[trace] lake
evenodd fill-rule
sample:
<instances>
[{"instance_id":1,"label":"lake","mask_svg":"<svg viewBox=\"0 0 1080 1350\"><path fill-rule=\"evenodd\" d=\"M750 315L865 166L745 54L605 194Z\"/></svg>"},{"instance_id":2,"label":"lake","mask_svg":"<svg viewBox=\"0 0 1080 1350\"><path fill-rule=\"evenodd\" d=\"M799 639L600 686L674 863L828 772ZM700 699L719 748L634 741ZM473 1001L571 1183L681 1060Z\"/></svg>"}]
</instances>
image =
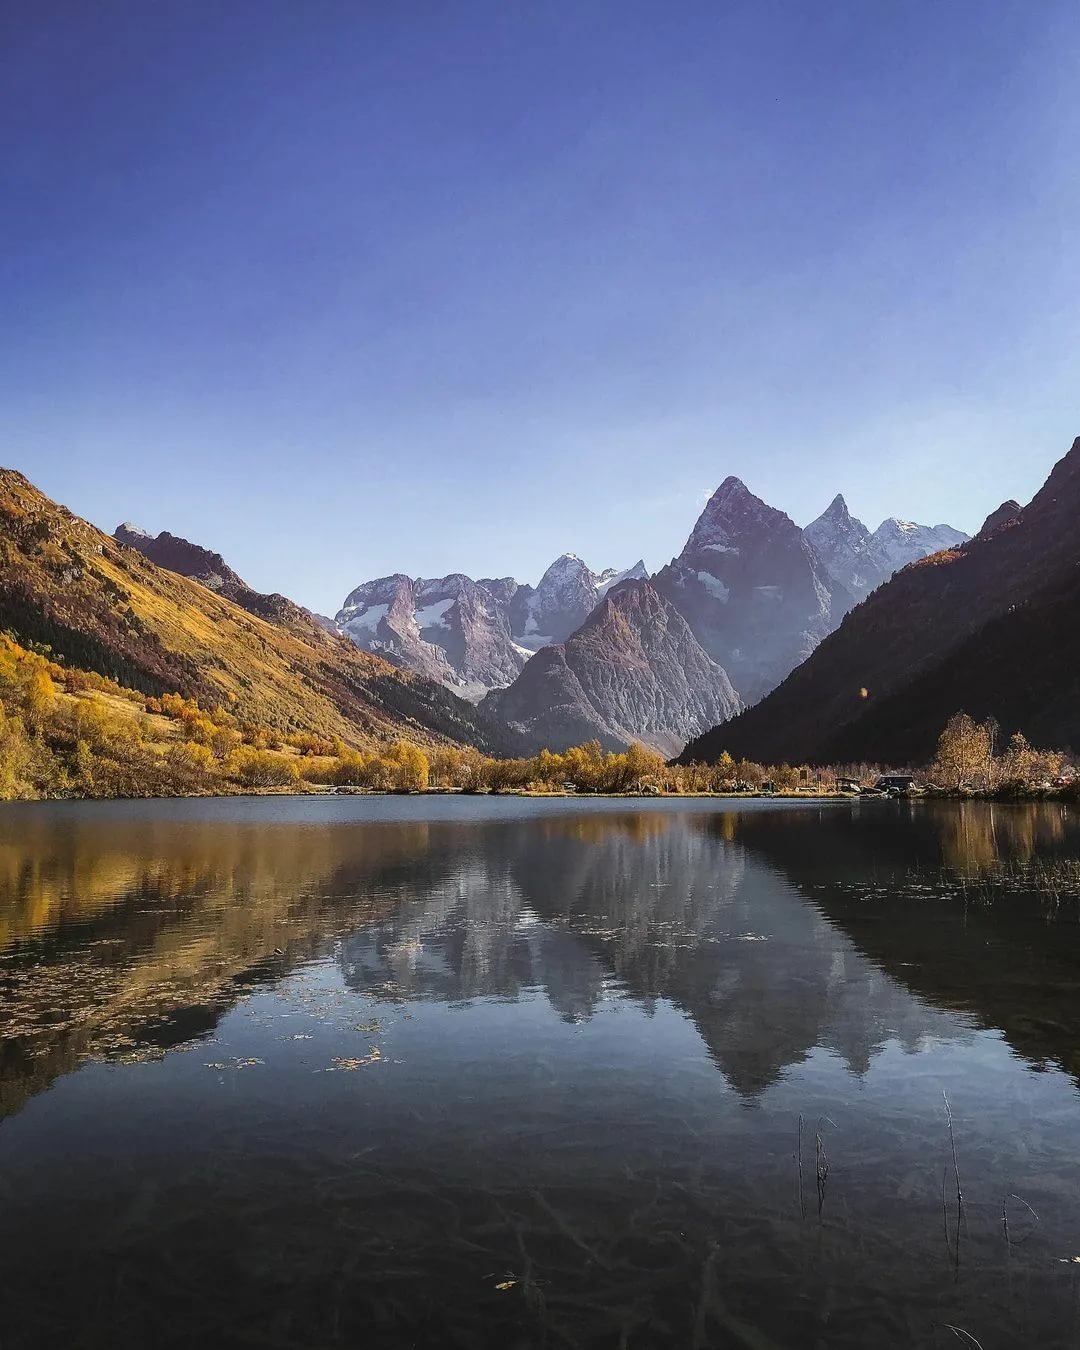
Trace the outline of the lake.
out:
<instances>
[{"instance_id":1,"label":"lake","mask_svg":"<svg viewBox=\"0 0 1080 1350\"><path fill-rule=\"evenodd\" d=\"M1062 805L573 800L430 797L19 804L0 807L0 1249L4 1277L2 1350L47 1347L692 1347L1080 1346L1080 812Z\"/></svg>"}]
</instances>

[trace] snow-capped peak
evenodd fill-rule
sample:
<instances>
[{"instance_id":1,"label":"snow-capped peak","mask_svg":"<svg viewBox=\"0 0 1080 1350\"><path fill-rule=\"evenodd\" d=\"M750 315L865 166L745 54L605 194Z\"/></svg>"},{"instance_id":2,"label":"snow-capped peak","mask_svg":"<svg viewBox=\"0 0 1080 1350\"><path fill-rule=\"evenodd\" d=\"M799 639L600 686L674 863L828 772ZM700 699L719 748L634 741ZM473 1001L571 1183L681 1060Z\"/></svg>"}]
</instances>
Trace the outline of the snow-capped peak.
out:
<instances>
[{"instance_id":1,"label":"snow-capped peak","mask_svg":"<svg viewBox=\"0 0 1080 1350\"><path fill-rule=\"evenodd\" d=\"M850 515L842 496L838 495L823 514L805 528L804 534L832 578L837 581L856 599L860 599L905 566L931 554L966 541L967 536L947 525L926 526L895 516L885 519L871 535L861 521Z\"/></svg>"},{"instance_id":2,"label":"snow-capped peak","mask_svg":"<svg viewBox=\"0 0 1080 1350\"><path fill-rule=\"evenodd\" d=\"M125 522L118 526L114 536L127 536L146 540L150 540L154 537L147 531L132 522Z\"/></svg>"}]
</instances>

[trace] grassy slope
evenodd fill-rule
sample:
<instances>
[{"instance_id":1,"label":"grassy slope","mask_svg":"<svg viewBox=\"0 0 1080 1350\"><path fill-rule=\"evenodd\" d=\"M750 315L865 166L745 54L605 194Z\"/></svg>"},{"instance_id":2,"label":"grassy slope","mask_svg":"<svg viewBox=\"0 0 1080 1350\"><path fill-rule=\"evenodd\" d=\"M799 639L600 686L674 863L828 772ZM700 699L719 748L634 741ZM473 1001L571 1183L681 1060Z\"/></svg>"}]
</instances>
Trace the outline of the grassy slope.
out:
<instances>
[{"instance_id":1,"label":"grassy slope","mask_svg":"<svg viewBox=\"0 0 1080 1350\"><path fill-rule=\"evenodd\" d=\"M207 705L225 704L239 717L284 731L305 729L361 747L375 747L403 735L421 744L456 740L500 749L498 729L483 725L472 707L443 688L406 673L311 624L309 629L286 629L262 620L192 581L161 568L46 498L19 473L0 469L0 625L25 643L45 643L66 663L97 671L148 693L178 691Z\"/></svg>"}]
</instances>

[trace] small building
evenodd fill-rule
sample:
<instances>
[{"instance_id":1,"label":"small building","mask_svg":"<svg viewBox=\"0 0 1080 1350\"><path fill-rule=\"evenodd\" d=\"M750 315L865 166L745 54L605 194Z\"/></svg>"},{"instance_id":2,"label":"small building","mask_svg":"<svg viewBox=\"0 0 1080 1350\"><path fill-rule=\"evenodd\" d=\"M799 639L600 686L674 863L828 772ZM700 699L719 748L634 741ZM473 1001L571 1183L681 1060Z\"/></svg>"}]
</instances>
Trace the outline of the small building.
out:
<instances>
[{"instance_id":1,"label":"small building","mask_svg":"<svg viewBox=\"0 0 1080 1350\"><path fill-rule=\"evenodd\" d=\"M874 790L888 792L908 792L914 789L916 782L914 775L906 774L891 774L879 776L874 785Z\"/></svg>"}]
</instances>

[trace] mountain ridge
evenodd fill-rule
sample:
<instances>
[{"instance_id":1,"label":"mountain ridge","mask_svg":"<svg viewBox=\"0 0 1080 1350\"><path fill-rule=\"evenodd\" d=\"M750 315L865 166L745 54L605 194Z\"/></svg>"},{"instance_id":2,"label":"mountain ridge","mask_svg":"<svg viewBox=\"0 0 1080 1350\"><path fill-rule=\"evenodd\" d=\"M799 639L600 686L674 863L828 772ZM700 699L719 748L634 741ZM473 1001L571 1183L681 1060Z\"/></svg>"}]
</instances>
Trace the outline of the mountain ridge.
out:
<instances>
[{"instance_id":1,"label":"mountain ridge","mask_svg":"<svg viewBox=\"0 0 1080 1350\"><path fill-rule=\"evenodd\" d=\"M537 586L519 584L513 577L474 580L459 572L431 580L400 573L363 583L350 592L335 619L336 626L361 649L382 655L396 664L439 681L475 703L492 690L509 686L536 651L566 638L584 622L610 588L622 580L646 573L642 561L621 572L611 568L596 574L575 554L565 553L546 569Z\"/></svg>"},{"instance_id":2,"label":"mountain ridge","mask_svg":"<svg viewBox=\"0 0 1080 1350\"><path fill-rule=\"evenodd\" d=\"M1076 618L1080 608L1080 441L1078 437L1026 508L1007 501L975 538L905 567L853 609L810 658L761 703L688 745L681 759L715 758L722 750L771 762L822 761L871 758L894 763L926 763L945 720L961 707L973 715L1000 717L1005 731L1022 730L1059 746L1080 746L1080 643Z\"/></svg>"},{"instance_id":3,"label":"mountain ridge","mask_svg":"<svg viewBox=\"0 0 1080 1350\"><path fill-rule=\"evenodd\" d=\"M597 739L605 749L621 749L634 740L671 756L711 718L729 718L741 705L727 675L705 654L681 615L647 579L630 579L613 586L583 624L566 641L544 647L527 663L518 679L506 690L490 694L484 704L531 740L536 749L562 750L582 741Z\"/></svg>"},{"instance_id":4,"label":"mountain ridge","mask_svg":"<svg viewBox=\"0 0 1080 1350\"><path fill-rule=\"evenodd\" d=\"M18 471L0 468L0 624L26 646L48 648L55 659L102 674L149 695L177 692L211 709L219 703L249 721L284 731L309 731L361 747L386 744L402 736L433 744L456 742L503 747L503 729L486 726L472 708L442 688L396 668L327 633L302 609L299 626L283 626L251 613L196 581L164 568L48 498Z\"/></svg>"}]
</instances>

